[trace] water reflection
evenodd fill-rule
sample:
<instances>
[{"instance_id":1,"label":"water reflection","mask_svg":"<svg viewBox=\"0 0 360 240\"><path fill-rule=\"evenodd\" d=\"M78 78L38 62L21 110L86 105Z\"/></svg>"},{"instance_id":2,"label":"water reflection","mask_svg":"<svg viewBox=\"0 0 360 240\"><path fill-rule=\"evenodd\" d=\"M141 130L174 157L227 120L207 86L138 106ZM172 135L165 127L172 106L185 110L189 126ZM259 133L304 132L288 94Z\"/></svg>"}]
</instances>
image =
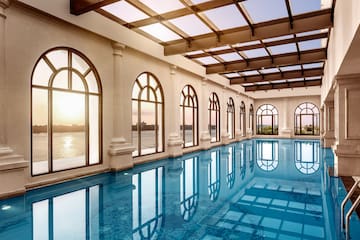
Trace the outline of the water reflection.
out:
<instances>
[{"instance_id":1,"label":"water reflection","mask_svg":"<svg viewBox=\"0 0 360 240\"><path fill-rule=\"evenodd\" d=\"M218 150L211 152L211 160L209 164L208 165L208 192L209 196L212 201L216 201L219 195L220 189L220 152L221 151Z\"/></svg>"},{"instance_id":2,"label":"water reflection","mask_svg":"<svg viewBox=\"0 0 360 240\"><path fill-rule=\"evenodd\" d=\"M294 154L296 168L302 173L305 174L312 174L318 171L320 166L320 162L319 155L320 147L319 149L320 144L319 142L307 141L296 141L294 142L295 156Z\"/></svg>"},{"instance_id":3,"label":"water reflection","mask_svg":"<svg viewBox=\"0 0 360 240\"><path fill-rule=\"evenodd\" d=\"M180 209L182 217L185 221L189 221L194 215L196 211L198 205L199 195L199 181L198 156L196 156L182 161L182 168L183 170L180 176Z\"/></svg>"},{"instance_id":4,"label":"water reflection","mask_svg":"<svg viewBox=\"0 0 360 240\"><path fill-rule=\"evenodd\" d=\"M276 169L279 163L279 142L277 141L263 140L257 140L256 143L257 163L260 169L264 170L265 171L272 171Z\"/></svg>"},{"instance_id":5,"label":"water reflection","mask_svg":"<svg viewBox=\"0 0 360 240\"><path fill-rule=\"evenodd\" d=\"M230 146L229 148L228 146L228 151L226 154L226 160L227 162L226 167L227 165L226 171L227 169L226 182L229 189L230 189L234 186L235 180L235 148L234 146Z\"/></svg>"},{"instance_id":6,"label":"water reflection","mask_svg":"<svg viewBox=\"0 0 360 240\"><path fill-rule=\"evenodd\" d=\"M135 188L134 188L132 197L133 209L133 239L157 239L157 237L163 224L163 206L164 208L163 199L163 176L163 167L153 169L149 170L133 175L132 182Z\"/></svg>"}]
</instances>

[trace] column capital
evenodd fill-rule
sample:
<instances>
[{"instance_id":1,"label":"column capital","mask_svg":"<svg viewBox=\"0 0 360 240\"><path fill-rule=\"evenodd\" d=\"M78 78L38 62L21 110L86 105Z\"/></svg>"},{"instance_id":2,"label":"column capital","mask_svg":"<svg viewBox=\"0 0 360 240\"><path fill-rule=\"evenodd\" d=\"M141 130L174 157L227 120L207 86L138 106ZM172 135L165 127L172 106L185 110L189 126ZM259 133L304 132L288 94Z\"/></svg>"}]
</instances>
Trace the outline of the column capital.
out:
<instances>
[{"instance_id":1,"label":"column capital","mask_svg":"<svg viewBox=\"0 0 360 240\"><path fill-rule=\"evenodd\" d=\"M121 43L115 42L112 43L113 51L113 55L119 56L122 57L125 49L126 47L127 46Z\"/></svg>"},{"instance_id":2,"label":"column capital","mask_svg":"<svg viewBox=\"0 0 360 240\"><path fill-rule=\"evenodd\" d=\"M11 0L0 0L0 8L1 8L5 9L9 7L11 3Z\"/></svg>"}]
</instances>

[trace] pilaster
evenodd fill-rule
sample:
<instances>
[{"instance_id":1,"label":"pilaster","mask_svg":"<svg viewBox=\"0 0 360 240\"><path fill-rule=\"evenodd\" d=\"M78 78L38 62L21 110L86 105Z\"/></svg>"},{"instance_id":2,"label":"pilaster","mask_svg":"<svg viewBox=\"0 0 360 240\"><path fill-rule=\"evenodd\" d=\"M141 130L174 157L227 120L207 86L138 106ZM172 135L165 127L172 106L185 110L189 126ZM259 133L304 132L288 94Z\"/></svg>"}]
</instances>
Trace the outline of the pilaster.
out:
<instances>
[{"instance_id":1,"label":"pilaster","mask_svg":"<svg viewBox=\"0 0 360 240\"><path fill-rule=\"evenodd\" d=\"M280 120L282 123L282 127L283 128L279 129L279 135L284 138L291 138L292 132L288 125L288 103L287 99L284 98L283 101L283 106L284 112L281 114L280 112L280 116L282 116L281 120ZM280 125L279 126L280 128Z\"/></svg>"},{"instance_id":2,"label":"pilaster","mask_svg":"<svg viewBox=\"0 0 360 240\"><path fill-rule=\"evenodd\" d=\"M210 144L211 138L208 127L209 126L208 117L208 109L209 93L207 89L208 86L206 77L202 81L201 101L199 109L200 113L200 122L200 145L201 149L205 150L210 148Z\"/></svg>"},{"instance_id":3,"label":"pilaster","mask_svg":"<svg viewBox=\"0 0 360 240\"><path fill-rule=\"evenodd\" d=\"M132 153L135 149L131 142L131 132L129 126L131 126L131 119L127 118L131 115L131 102L127 104L121 104L124 100L130 98L124 97L127 93L125 92L126 90L125 82L122 76L123 66L123 57L126 46L120 43L116 42L112 44L113 48L114 73L113 106L113 132L114 134L110 144L108 152L110 156L110 168L115 171L125 169L132 168L134 164L133 163ZM125 110L121 107L125 105L130 107L130 109Z\"/></svg>"},{"instance_id":4,"label":"pilaster","mask_svg":"<svg viewBox=\"0 0 360 240\"><path fill-rule=\"evenodd\" d=\"M169 114L167 114L169 126L170 131L168 139L168 149L169 155L170 157L174 157L181 156L183 153L183 147L182 149L183 141L179 133L180 129L180 118L178 108L179 110L179 101L176 101L178 95L179 98L180 96L181 91L178 87L176 76L177 72L177 66L171 64L170 69L170 80L173 87L173 93L172 95L175 100L168 104L172 104L171 109L175 109Z\"/></svg>"}]
</instances>

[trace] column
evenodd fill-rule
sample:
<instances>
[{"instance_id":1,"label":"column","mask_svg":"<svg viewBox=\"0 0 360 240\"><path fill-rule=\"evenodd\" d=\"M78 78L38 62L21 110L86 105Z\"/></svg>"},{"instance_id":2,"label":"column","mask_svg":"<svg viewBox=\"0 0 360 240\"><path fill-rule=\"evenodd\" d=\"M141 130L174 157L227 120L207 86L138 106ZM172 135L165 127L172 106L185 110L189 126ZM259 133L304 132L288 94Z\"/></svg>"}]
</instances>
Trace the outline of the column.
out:
<instances>
[{"instance_id":1,"label":"column","mask_svg":"<svg viewBox=\"0 0 360 240\"><path fill-rule=\"evenodd\" d=\"M328 148L332 146L333 145L335 141L334 128L334 100L324 101L324 124L323 143L324 147Z\"/></svg>"},{"instance_id":2,"label":"column","mask_svg":"<svg viewBox=\"0 0 360 240\"><path fill-rule=\"evenodd\" d=\"M280 111L280 109L278 109L279 126L279 132L281 136L281 137L290 138L291 138L291 134L292 132L288 125L288 117L290 113L288 111L288 103L286 98L284 98L283 101L283 111ZM280 130L280 123L282 123L282 127Z\"/></svg>"},{"instance_id":3,"label":"column","mask_svg":"<svg viewBox=\"0 0 360 240\"><path fill-rule=\"evenodd\" d=\"M245 125L240 126L240 121L242 124L243 119L240 120L240 110L241 102L240 95L238 94L236 95L235 104L235 138L238 142L239 141L244 137L245 137L246 130L246 125L244 126ZM245 126L245 129L242 128L244 128Z\"/></svg>"},{"instance_id":4,"label":"column","mask_svg":"<svg viewBox=\"0 0 360 240\"><path fill-rule=\"evenodd\" d=\"M4 184L0 184L0 198L8 197L12 195L17 195L25 192L25 176L27 175L28 163L22 156L15 154L11 148L7 144L7 116L8 106L5 101L7 93L7 81L8 81L6 73L6 54L5 56L6 49L5 45L6 37L5 27L6 23L6 10L10 5L10 0L0 0L0 117L0 182Z\"/></svg>"},{"instance_id":5,"label":"column","mask_svg":"<svg viewBox=\"0 0 360 240\"><path fill-rule=\"evenodd\" d=\"M334 131L335 141L332 147L335 155L334 164L334 172L335 176L358 176L360 173L360 127L359 123L360 115L360 110L359 106L360 98L360 83L359 85L360 74L350 75L336 76L336 80L334 90Z\"/></svg>"},{"instance_id":6,"label":"column","mask_svg":"<svg viewBox=\"0 0 360 240\"><path fill-rule=\"evenodd\" d=\"M220 131L221 143L225 145L228 144L229 144L230 140L229 139L229 134L227 130L227 120L228 122L227 115L227 107L228 97L225 93L226 91L226 87L225 85L223 89L221 92L221 96L219 96L220 106Z\"/></svg>"},{"instance_id":7,"label":"column","mask_svg":"<svg viewBox=\"0 0 360 240\"><path fill-rule=\"evenodd\" d=\"M114 72L113 105L113 130L114 134L109 148L110 162L110 166L112 170L118 170L125 169L133 167L133 163L132 152L135 150L131 142L131 97L123 97L129 94L125 92L128 90L125 80L122 76L123 72L123 56L125 48L125 45L116 42L112 44L113 48Z\"/></svg>"},{"instance_id":8,"label":"column","mask_svg":"<svg viewBox=\"0 0 360 240\"><path fill-rule=\"evenodd\" d=\"M200 145L201 149L209 149L210 147L210 142L211 138L210 136L208 127L209 123L209 118L208 120L209 114L208 108L209 98L210 94L208 90L208 85L207 80L205 77L202 81L202 85L201 94L199 105L199 119L200 127L199 125L200 133Z\"/></svg>"},{"instance_id":9,"label":"column","mask_svg":"<svg viewBox=\"0 0 360 240\"><path fill-rule=\"evenodd\" d=\"M170 68L170 79L172 87L172 101L168 103L171 104L170 113L166 114L167 118L167 122L169 125L169 130L168 145L168 149L169 156L174 157L179 156L183 154L183 149L182 147L183 141L180 135L180 99L181 89L177 86L179 86L178 82L176 78L177 74L177 66L173 65Z\"/></svg>"}]
</instances>

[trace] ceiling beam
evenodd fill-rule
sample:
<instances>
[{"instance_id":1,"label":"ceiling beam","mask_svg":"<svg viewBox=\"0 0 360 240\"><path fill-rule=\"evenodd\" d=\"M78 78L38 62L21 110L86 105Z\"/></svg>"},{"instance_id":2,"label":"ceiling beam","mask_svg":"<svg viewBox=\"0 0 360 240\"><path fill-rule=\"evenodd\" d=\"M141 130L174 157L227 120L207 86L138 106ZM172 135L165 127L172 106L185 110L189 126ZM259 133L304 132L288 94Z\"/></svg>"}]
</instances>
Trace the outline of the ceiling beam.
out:
<instances>
[{"instance_id":1,"label":"ceiling beam","mask_svg":"<svg viewBox=\"0 0 360 240\"><path fill-rule=\"evenodd\" d=\"M304 36L286 39L260 43L246 46L236 47L222 50L214 51L209 51L202 53L189 55L185 56L190 59L194 59L214 55L218 55L222 54L231 53L235 51L233 50L240 51L244 51L262 48L275 46L292 43L296 43L304 41L319 39L326 38L328 37L328 32L323 32L325 33L321 33Z\"/></svg>"},{"instance_id":2,"label":"ceiling beam","mask_svg":"<svg viewBox=\"0 0 360 240\"><path fill-rule=\"evenodd\" d=\"M291 34L317 30L328 28L332 26L331 17L331 9L325 9L299 15L293 17L293 28L289 29L289 18L284 18L261 23L255 24L253 25L254 31L254 35L249 27L241 27L223 31L219 38L216 34L207 34L194 37L192 40L178 40L167 43L164 48L164 53L167 57L169 55L182 54L193 51L213 48L225 45L248 42L256 40L278 37Z\"/></svg>"},{"instance_id":3,"label":"ceiling beam","mask_svg":"<svg viewBox=\"0 0 360 240\"><path fill-rule=\"evenodd\" d=\"M291 82L282 83L268 84L258 85L248 86L244 86L246 92L247 91L252 91L265 90L280 89L293 88L304 87L317 86L321 86L322 82L322 80L321 79L318 79L314 80L301 81Z\"/></svg>"},{"instance_id":4,"label":"ceiling beam","mask_svg":"<svg viewBox=\"0 0 360 240\"><path fill-rule=\"evenodd\" d=\"M245 76L241 77L229 78L231 86L232 85L237 84L252 83L268 81L273 81L287 79L303 78L308 77L315 77L322 76L323 74L323 68L314 68L312 69L298 70L282 72L266 74L261 75Z\"/></svg>"},{"instance_id":5,"label":"ceiling beam","mask_svg":"<svg viewBox=\"0 0 360 240\"><path fill-rule=\"evenodd\" d=\"M215 64L207 65L206 68L206 74L222 73L238 71L258 70L264 68L270 68L274 67L292 65L310 63L322 61L326 60L326 49L324 48L319 49L304 51L300 52L300 56L296 53L290 53L278 55L273 55L272 58L270 56L264 57L255 58L251 59L235 61L231 62Z\"/></svg>"},{"instance_id":6,"label":"ceiling beam","mask_svg":"<svg viewBox=\"0 0 360 240\"><path fill-rule=\"evenodd\" d=\"M95 10L102 7L110 4L116 2L120 1L118 0L70 0L70 13L76 15L80 15L90 11Z\"/></svg>"}]
</instances>

